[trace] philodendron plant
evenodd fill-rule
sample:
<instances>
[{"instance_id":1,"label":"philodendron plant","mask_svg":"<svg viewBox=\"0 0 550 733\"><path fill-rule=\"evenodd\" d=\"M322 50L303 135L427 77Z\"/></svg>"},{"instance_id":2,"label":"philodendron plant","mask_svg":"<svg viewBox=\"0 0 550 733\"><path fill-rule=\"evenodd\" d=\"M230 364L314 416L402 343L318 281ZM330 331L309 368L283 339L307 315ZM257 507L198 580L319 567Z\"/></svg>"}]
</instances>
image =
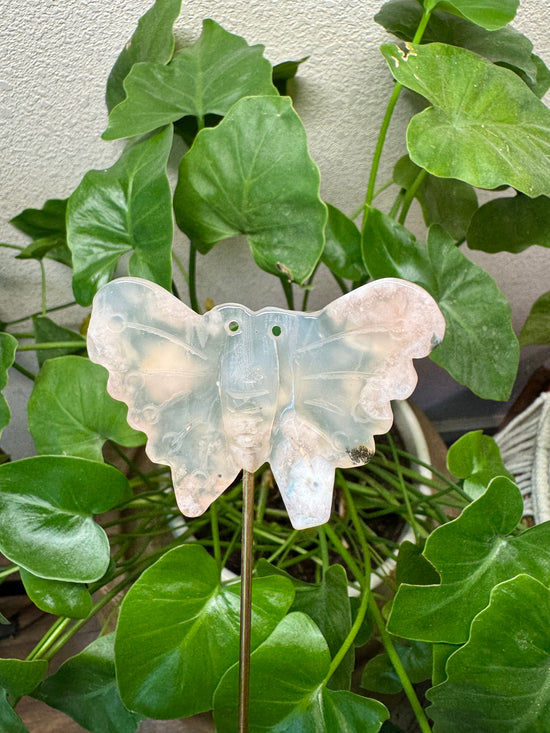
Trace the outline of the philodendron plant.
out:
<instances>
[{"instance_id":1,"label":"philodendron plant","mask_svg":"<svg viewBox=\"0 0 550 733\"><path fill-rule=\"evenodd\" d=\"M200 313L196 290L196 259L225 239L244 234L257 266L279 278L290 308L300 292L304 310L318 267L327 267L344 291L373 279L389 276L407 279L429 290L446 317L446 335L431 357L482 398L507 399L516 375L518 351L508 304L489 275L466 258L459 246L518 251L541 240L538 227L550 194L550 113L539 99L550 85L550 74L528 40L510 26L517 8L517 0L389 0L375 18L401 41L383 45L380 70L396 79L374 153L365 199L357 212L342 212L320 198L320 172L308 153L305 129L285 89L299 68L298 60L272 67L258 47L207 19L195 44L175 51L173 28L182 0L156 0L116 62L107 84L108 125L103 138L129 140L112 168L87 172L69 199L51 198L41 210L26 209L11 222L33 240L16 254L19 259L54 259L71 268L75 301L89 307L96 291L127 263L128 272L173 290L172 265L183 273L191 306ZM318 530L293 531L276 501L269 469L260 469L255 518L255 575L252 594L251 731L395 731L388 694L404 690L421 730L442 733L550 730L548 587L550 583L549 526L521 528L521 497L490 439L476 432L463 438L450 452L449 467L457 483L440 474L422 480L434 493L420 492L415 467L391 437L366 468L336 472L335 510L329 523ZM126 408L106 393L106 371L86 358L85 322L79 334L55 322L43 278L43 306L27 332L16 331L25 318L4 315L0 346L0 388L13 367L34 381L27 417L38 455L0 466L0 549L10 563L0 572L3 581L19 573L27 595L41 609L56 616L49 630L24 660L0 658L0 729L12 733L27 731L15 708L22 695L30 695L64 711L94 733L135 731L143 719L183 718L211 710L219 733L237 730L238 580L221 580L220 570L240 552L241 486L238 481L202 516L185 523L175 507L168 470L138 460L144 436L126 425ZM407 131L408 156L396 161L392 180L377 186L377 172L392 111L405 87L424 101L425 109L411 119ZM103 623L98 639L48 677L48 665L73 635L97 614ZM398 556L396 576L385 578L391 600L382 610L370 583L371 566L389 556ZM372 522L391 515L411 524L418 542L398 545ZM428 230L424 243L405 227L412 200L419 201ZM385 648L365 665L360 686L352 673L369 638ZM191 242L186 266L173 251L173 217ZM506 189L506 195L478 208L476 189ZM377 194L393 185L397 194L389 212L376 208ZM167 175L167 159L183 148L174 192ZM18 364L17 353L36 350L38 373ZM10 421L9 405L0 397L0 429ZM427 710L413 685L429 685ZM449 523L446 506L463 513Z\"/></svg>"}]
</instances>

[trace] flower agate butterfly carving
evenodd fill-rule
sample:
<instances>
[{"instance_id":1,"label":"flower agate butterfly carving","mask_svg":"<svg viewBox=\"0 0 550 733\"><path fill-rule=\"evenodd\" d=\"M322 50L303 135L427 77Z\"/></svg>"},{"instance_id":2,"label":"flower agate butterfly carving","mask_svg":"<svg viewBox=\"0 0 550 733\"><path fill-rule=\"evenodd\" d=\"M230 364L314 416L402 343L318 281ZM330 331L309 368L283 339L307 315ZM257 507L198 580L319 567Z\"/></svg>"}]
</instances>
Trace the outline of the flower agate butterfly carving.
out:
<instances>
[{"instance_id":1,"label":"flower agate butterfly carving","mask_svg":"<svg viewBox=\"0 0 550 733\"><path fill-rule=\"evenodd\" d=\"M349 467L367 462L375 450L373 436L389 431L393 420L390 400L408 398L418 380L411 359L426 356L444 335L444 319L432 297L420 287L398 279L376 280L339 298L317 313L300 313L269 307L254 313L241 305L229 304L218 306L201 316L159 286L144 280L123 277L106 285L96 294L88 334L89 357L109 370L108 391L116 399L127 402L129 424L147 434L147 453L154 462L170 465L178 504L183 515L199 516L228 487L242 469L253 472L268 460L293 526L300 529L325 523L330 515L335 467Z\"/></svg>"}]
</instances>

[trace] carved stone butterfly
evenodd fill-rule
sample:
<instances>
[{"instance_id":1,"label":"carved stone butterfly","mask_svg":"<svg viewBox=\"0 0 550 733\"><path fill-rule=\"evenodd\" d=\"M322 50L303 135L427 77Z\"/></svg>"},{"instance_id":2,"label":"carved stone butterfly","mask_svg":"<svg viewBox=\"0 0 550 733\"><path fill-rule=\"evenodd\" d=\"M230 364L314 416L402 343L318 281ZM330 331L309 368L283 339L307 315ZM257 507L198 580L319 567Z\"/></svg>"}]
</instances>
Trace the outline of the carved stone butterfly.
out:
<instances>
[{"instance_id":1,"label":"carved stone butterfly","mask_svg":"<svg viewBox=\"0 0 550 733\"><path fill-rule=\"evenodd\" d=\"M418 380L411 359L426 356L443 337L445 325L440 309L428 293L416 285L397 279L377 280L352 291L315 313L292 312L272 307L253 312L238 304L221 305L200 316L158 285L136 278L121 278L106 285L95 296L88 334L89 357L109 370L108 393L128 405L128 423L147 434L147 453L153 461L171 466L177 502L183 514L197 517L229 486L242 468L253 472L268 460L294 527L300 529L325 523L330 515L335 466L349 467L367 462L375 450L373 436L389 431L393 420L390 400L408 398Z\"/></svg>"}]
</instances>

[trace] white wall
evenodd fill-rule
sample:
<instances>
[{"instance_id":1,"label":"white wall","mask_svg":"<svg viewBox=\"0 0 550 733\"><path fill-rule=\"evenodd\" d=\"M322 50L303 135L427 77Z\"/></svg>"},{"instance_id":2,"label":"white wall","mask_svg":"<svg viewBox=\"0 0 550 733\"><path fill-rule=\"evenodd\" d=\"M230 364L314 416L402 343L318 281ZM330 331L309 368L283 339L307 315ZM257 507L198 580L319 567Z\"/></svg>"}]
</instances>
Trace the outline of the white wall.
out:
<instances>
[{"instance_id":1,"label":"white wall","mask_svg":"<svg viewBox=\"0 0 550 733\"><path fill-rule=\"evenodd\" d=\"M47 198L68 196L88 169L107 167L119 156L120 144L100 141L107 117L103 101L106 77L124 42L129 38L139 18L150 6L150 0L34 0L23 3L0 0L2 15L0 73L1 156L0 241L25 244L27 240L9 227L6 221L27 206L40 207ZM196 0L186 3L175 28L182 43L198 37L203 17L212 17L229 30L244 36L249 43L265 43L267 56L273 63L310 55L310 60L302 66L294 100L308 132L311 152L322 171L324 197L350 214L361 204L376 134L393 82L377 47L391 38L371 20L382 4L382 0ZM269 304L282 304L278 282L252 265L245 245L223 244L200 263L200 300L211 297L217 302L236 299L254 308ZM520 256L475 254L475 259L493 274L513 304L515 325L520 328L534 299L550 288L550 251L535 247ZM40 309L39 265L13 259L13 251L0 249L0 319ZM550 13L546 0L524 0L514 25L533 40L536 52L550 65ZM388 139L386 163L379 180L386 179L397 153L404 152L404 120L407 114L407 100L402 98ZM51 306L67 298L67 273L62 266L47 261L48 272L60 286L48 292L48 302ZM320 281L310 303L320 307L338 293L328 276ZM77 323L83 312L78 309L66 318ZM413 229L422 229L417 212ZM523 371L530 370L534 356Z\"/></svg>"}]
</instances>

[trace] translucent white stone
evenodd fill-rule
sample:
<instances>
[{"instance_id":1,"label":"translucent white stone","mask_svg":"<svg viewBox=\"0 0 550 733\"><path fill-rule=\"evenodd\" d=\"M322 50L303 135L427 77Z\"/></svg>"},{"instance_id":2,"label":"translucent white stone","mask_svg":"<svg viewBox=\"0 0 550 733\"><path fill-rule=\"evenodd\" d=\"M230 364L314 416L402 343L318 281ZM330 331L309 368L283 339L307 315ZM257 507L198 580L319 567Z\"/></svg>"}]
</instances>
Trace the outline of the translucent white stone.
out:
<instances>
[{"instance_id":1,"label":"translucent white stone","mask_svg":"<svg viewBox=\"0 0 550 733\"><path fill-rule=\"evenodd\" d=\"M128 405L128 423L147 434L147 453L153 461L171 466L178 505L185 515L198 516L229 486L242 468L253 472L268 460L294 527L301 529L324 523L329 519L335 466L349 467L367 462L374 451L373 436L387 432L393 423L390 400L408 398L418 381L411 359L426 356L444 335L444 318L432 297L420 287L398 279L377 280L346 294L314 314L266 308L255 313L235 303L218 306L200 316L159 286L136 278L123 278L108 283L96 294L88 334L89 357L109 370L108 393Z\"/></svg>"}]
</instances>

